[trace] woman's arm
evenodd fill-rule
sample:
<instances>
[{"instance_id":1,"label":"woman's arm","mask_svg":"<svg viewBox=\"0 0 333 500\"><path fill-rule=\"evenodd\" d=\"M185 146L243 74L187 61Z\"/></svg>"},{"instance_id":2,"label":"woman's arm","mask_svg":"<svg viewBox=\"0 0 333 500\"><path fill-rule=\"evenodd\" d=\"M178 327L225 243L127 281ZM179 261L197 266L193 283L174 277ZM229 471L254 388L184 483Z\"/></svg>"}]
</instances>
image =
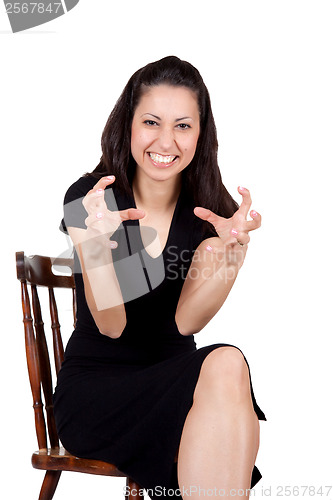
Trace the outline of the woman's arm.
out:
<instances>
[{"instance_id":1,"label":"woman's arm","mask_svg":"<svg viewBox=\"0 0 333 500\"><path fill-rule=\"evenodd\" d=\"M82 272L86 300L91 313L98 328L101 333L112 338L118 338L121 334L126 325L126 314L121 291L117 277L114 269L112 255L110 248L107 248L101 239L95 238L87 239L87 230L72 227L68 227L68 232L72 240L79 258Z\"/></svg>"},{"instance_id":2,"label":"woman's arm","mask_svg":"<svg viewBox=\"0 0 333 500\"><path fill-rule=\"evenodd\" d=\"M250 239L248 233L261 226L261 218L260 214L252 210L250 214L253 220L248 222L247 217L251 204L250 192L246 188L239 187L238 189L243 198L242 202L239 208L231 218L227 219L217 215L209 210L202 207L196 207L193 212L200 218L209 222L213 225L218 236L204 240L196 250L182 289L175 316L176 323L181 334L188 335L199 332L218 311L226 299L236 279L240 268L243 264Z\"/></svg>"},{"instance_id":3,"label":"woman's arm","mask_svg":"<svg viewBox=\"0 0 333 500\"><path fill-rule=\"evenodd\" d=\"M235 281L246 254L247 246L237 248L233 250L233 256L230 260L230 250L221 244L220 238L214 237L205 240L198 246L193 257L191 265L185 280L179 300L176 312L175 319L179 330L182 335L189 335L194 334L202 330L218 311L225 301ZM207 245L215 248L213 253L206 250ZM234 255L236 251L238 255Z\"/></svg>"},{"instance_id":4,"label":"woman's arm","mask_svg":"<svg viewBox=\"0 0 333 500\"><path fill-rule=\"evenodd\" d=\"M82 203L88 215L85 221L86 229L69 226L67 229L74 245L80 262L87 304L98 328L101 333L112 338L119 338L126 325L126 314L121 291L113 263L111 248L117 247L117 243L109 240L123 221L139 219L145 216L144 211L132 208L119 211L110 211L105 203L104 194L105 188L116 180L114 176L108 176L100 179L90 191L83 198Z\"/></svg>"}]
</instances>

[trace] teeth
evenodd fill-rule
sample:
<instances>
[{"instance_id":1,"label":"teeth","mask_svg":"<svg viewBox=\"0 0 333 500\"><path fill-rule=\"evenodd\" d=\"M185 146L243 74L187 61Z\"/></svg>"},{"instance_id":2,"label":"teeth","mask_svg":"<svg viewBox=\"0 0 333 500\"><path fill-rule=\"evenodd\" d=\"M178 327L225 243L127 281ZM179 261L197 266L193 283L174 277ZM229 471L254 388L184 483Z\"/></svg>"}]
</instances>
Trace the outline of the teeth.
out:
<instances>
[{"instance_id":1,"label":"teeth","mask_svg":"<svg viewBox=\"0 0 333 500\"><path fill-rule=\"evenodd\" d=\"M158 163L162 163L166 164L171 163L175 160L176 156L164 156L154 153L149 153L150 156L154 162Z\"/></svg>"}]
</instances>

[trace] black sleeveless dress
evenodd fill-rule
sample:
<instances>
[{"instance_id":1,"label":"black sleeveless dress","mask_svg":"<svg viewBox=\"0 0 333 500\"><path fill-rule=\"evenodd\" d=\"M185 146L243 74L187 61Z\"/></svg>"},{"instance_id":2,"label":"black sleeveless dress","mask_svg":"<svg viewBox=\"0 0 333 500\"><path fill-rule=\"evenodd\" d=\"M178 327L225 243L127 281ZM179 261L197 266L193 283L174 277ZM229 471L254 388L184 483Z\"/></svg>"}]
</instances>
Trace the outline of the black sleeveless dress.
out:
<instances>
[{"instance_id":1,"label":"black sleeveless dress","mask_svg":"<svg viewBox=\"0 0 333 500\"><path fill-rule=\"evenodd\" d=\"M165 491L178 488L177 465L174 461L178 449L185 420L193 402L193 395L202 364L206 356L216 348L230 344L218 343L197 349L193 334L185 337L179 333L175 320L175 312L182 286L194 252L201 241L217 234L204 228L204 223L192 213L194 207L183 186L175 208L166 245L161 255L154 260L144 248L138 221L124 221L111 238L119 243L117 249L112 250L114 266L124 299L127 323L122 335L117 340L104 336L98 330L85 300L83 281L77 256L75 255L75 279L77 294L77 323L65 350L65 358L59 374L54 396L54 407L56 423L61 442L68 451L79 457L98 459L115 464L120 470L133 478L153 498L162 498ZM64 217L59 228L66 233L66 226L85 227L86 212L81 200L96 183L93 177L82 177L67 190L64 202ZM121 210L135 206L134 198L119 192L115 184L104 191L109 210ZM251 391L254 409L259 420L267 420L256 402L251 383ZM251 488L260 480L261 474L255 465L253 470Z\"/></svg>"}]
</instances>

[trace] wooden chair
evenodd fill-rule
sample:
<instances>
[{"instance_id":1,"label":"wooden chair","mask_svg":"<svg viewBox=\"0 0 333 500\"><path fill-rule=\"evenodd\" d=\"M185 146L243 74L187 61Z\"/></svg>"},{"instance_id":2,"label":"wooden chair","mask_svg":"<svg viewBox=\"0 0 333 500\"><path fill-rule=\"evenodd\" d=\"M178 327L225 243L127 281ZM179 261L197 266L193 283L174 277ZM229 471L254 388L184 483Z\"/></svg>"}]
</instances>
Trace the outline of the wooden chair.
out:
<instances>
[{"instance_id":1,"label":"wooden chair","mask_svg":"<svg viewBox=\"0 0 333 500\"><path fill-rule=\"evenodd\" d=\"M21 283L23 317L27 364L33 399L36 432L39 450L32 454L32 467L46 471L38 500L52 500L62 471L69 471L108 476L126 477L127 493L124 497L128 500L135 500L144 499L140 491L141 487L114 465L102 461L79 458L70 454L60 445L55 424L52 399L53 388L52 375L47 340L45 333L37 287L47 287L48 291L55 366L55 374L59 371L63 360L64 352L54 288L66 288L72 290L74 325L76 320L76 312L75 287L73 275L55 275L52 270L53 265L63 266L73 270L73 259L53 258L38 255L26 257L23 252L16 252L17 277ZM33 318L31 314L31 301ZM30 284L30 295L28 290Z\"/></svg>"}]
</instances>

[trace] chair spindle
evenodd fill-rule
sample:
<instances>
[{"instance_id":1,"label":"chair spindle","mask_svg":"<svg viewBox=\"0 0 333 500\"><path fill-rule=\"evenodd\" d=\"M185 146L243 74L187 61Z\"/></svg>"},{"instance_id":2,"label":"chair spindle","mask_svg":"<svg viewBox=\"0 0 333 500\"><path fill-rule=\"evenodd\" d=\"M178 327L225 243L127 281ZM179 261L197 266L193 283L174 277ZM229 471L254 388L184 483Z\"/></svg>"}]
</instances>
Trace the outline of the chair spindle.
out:
<instances>
[{"instance_id":1,"label":"chair spindle","mask_svg":"<svg viewBox=\"0 0 333 500\"><path fill-rule=\"evenodd\" d=\"M62 364L64 357L64 351L62 339L60 330L60 326L57 307L55 299L54 292L53 288L49 288L49 301L50 305L51 325L53 338L54 356L55 360L56 372L58 374Z\"/></svg>"},{"instance_id":2,"label":"chair spindle","mask_svg":"<svg viewBox=\"0 0 333 500\"><path fill-rule=\"evenodd\" d=\"M26 282L25 280L21 282L22 297L23 317L25 336L25 341L27 360L29 378L33 397L33 404L35 419L35 423L37 438L39 449L47 448L46 428L43 409L43 405L41 397L41 386L38 353L36 345L31 312L30 301Z\"/></svg>"},{"instance_id":3,"label":"chair spindle","mask_svg":"<svg viewBox=\"0 0 333 500\"><path fill-rule=\"evenodd\" d=\"M32 300L36 339L36 343L39 361L39 365L41 377L41 382L43 390L49 438L51 447L55 447L59 446L59 442L56 429L53 410L53 402L52 397L53 391L52 378L49 354L45 335L44 324L42 317L40 303L36 285L31 285Z\"/></svg>"}]
</instances>

